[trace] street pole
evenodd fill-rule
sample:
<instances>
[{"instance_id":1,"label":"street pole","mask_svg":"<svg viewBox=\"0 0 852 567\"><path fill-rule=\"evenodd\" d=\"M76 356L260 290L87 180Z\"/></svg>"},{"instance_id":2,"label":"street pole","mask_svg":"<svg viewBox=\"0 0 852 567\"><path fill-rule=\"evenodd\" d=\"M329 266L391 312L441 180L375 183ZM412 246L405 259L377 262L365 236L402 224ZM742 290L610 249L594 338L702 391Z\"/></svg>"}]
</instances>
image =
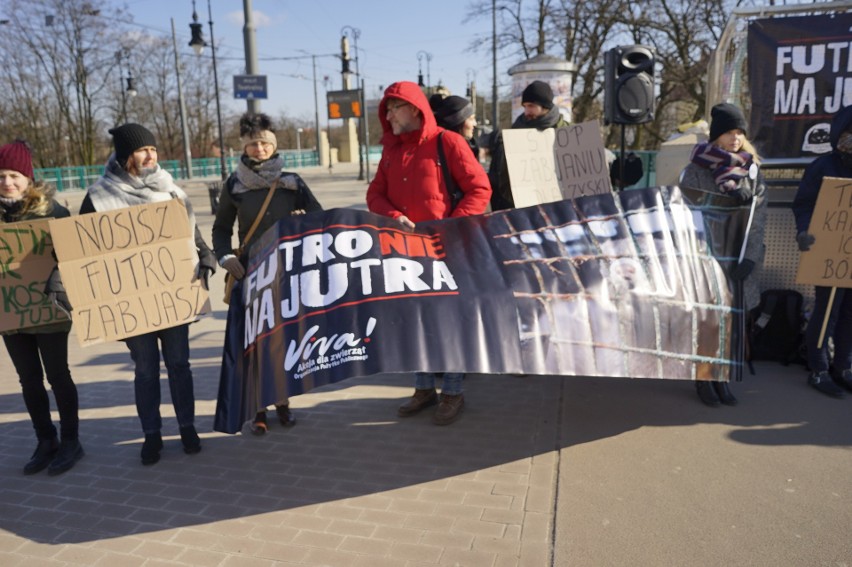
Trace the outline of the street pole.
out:
<instances>
[{"instance_id":1,"label":"street pole","mask_svg":"<svg viewBox=\"0 0 852 567\"><path fill-rule=\"evenodd\" d=\"M361 109L361 115L358 119L358 141L359 163L359 173L358 180L365 180L365 175L364 146L363 144L364 132L364 123L365 121L363 116L365 111L364 103L363 90L359 98ZM359 62L358 39L360 35L360 30L349 26L344 26L341 31L341 34L346 37L347 32L351 32L354 40L355 58L354 57L355 64L356 88L360 87L361 77L359 70ZM347 85L345 88L349 88Z\"/></svg>"},{"instance_id":2,"label":"street pole","mask_svg":"<svg viewBox=\"0 0 852 567\"><path fill-rule=\"evenodd\" d=\"M243 0L244 18L244 25L243 30L246 65L246 74L251 75L258 75L258 59L256 45L255 27L253 20L251 0ZM247 112L254 114L260 113L260 101L250 96L247 99Z\"/></svg>"},{"instance_id":3,"label":"street pole","mask_svg":"<svg viewBox=\"0 0 852 567\"><path fill-rule=\"evenodd\" d=\"M220 154L220 163L221 177L223 181L227 178L227 169L226 165L221 110L220 95L216 57L216 49L213 28L212 11L210 0L207 0L211 40L210 44L211 48L214 77L214 83L218 128L218 138ZM192 34L192 38L189 44L196 52L196 54L200 56L206 44L202 37L202 25L198 22L198 18L195 6L195 0L193 0L193 21L190 25Z\"/></svg>"},{"instance_id":4,"label":"street pole","mask_svg":"<svg viewBox=\"0 0 852 567\"><path fill-rule=\"evenodd\" d=\"M496 0L492 0L492 76L492 131L496 131L498 127L498 92L497 69L497 47L496 24Z\"/></svg>"},{"instance_id":5,"label":"street pole","mask_svg":"<svg viewBox=\"0 0 852 567\"><path fill-rule=\"evenodd\" d=\"M316 71L316 55L311 55L312 60L313 84L315 104L315 126L316 144L317 160L320 161L321 139L318 96L318 89Z\"/></svg>"},{"instance_id":6,"label":"street pole","mask_svg":"<svg viewBox=\"0 0 852 567\"><path fill-rule=\"evenodd\" d=\"M180 62L177 48L175 26L174 19L172 17L171 22L176 74L180 116L184 157L187 179L193 179L192 166L192 162L187 123L185 100L183 95L180 68Z\"/></svg>"},{"instance_id":7,"label":"street pole","mask_svg":"<svg viewBox=\"0 0 852 567\"><path fill-rule=\"evenodd\" d=\"M116 57L118 65L119 77L119 84L121 96L121 110L120 123L127 123L126 100L126 96L124 84L124 78L122 64L122 55L120 50L116 52Z\"/></svg>"}]
</instances>

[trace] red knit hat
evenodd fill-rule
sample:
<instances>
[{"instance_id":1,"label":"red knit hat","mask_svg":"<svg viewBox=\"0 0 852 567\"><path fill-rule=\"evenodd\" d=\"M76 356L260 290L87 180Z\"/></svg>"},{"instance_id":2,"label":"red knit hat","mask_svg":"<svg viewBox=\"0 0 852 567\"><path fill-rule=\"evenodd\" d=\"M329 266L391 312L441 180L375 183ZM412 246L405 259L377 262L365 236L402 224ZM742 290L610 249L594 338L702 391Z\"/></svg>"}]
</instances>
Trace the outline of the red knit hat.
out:
<instances>
[{"instance_id":1,"label":"red knit hat","mask_svg":"<svg viewBox=\"0 0 852 567\"><path fill-rule=\"evenodd\" d=\"M17 140L13 142L0 147L0 169L11 170L16 171L31 179L35 178L34 177L31 152L27 144L21 140Z\"/></svg>"}]
</instances>

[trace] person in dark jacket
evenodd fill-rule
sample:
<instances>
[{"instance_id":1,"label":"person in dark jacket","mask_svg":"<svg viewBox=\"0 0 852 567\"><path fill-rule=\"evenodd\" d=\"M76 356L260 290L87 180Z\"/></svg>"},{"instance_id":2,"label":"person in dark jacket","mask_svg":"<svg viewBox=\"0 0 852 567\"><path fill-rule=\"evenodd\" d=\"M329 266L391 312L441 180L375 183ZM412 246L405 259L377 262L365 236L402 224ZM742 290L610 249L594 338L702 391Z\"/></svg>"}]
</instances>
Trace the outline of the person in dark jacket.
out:
<instances>
[{"instance_id":1,"label":"person in dark jacket","mask_svg":"<svg viewBox=\"0 0 852 567\"><path fill-rule=\"evenodd\" d=\"M485 213L491 194L491 188L485 171L469 150L463 137L438 126L428 102L420 87L410 81L395 82L387 88L379 105L379 116L383 129L383 153L376 174L367 191L367 205L371 212L395 219L406 229L413 229L416 223L447 218L454 218ZM399 417L413 416L428 407L438 405L432 421L437 425L447 425L456 420L463 408L462 373L444 373L442 391L439 397L435 388L436 373L418 372L415 376L415 391L412 397L397 410ZM438 156L439 135L446 159L447 172L463 195L455 207L449 193Z\"/></svg>"},{"instance_id":2,"label":"person in dark jacket","mask_svg":"<svg viewBox=\"0 0 852 567\"><path fill-rule=\"evenodd\" d=\"M710 239L713 253L730 279L742 286L744 305L740 306L747 312L759 304L760 292L757 275L762 265L765 253L764 236L768 213L765 181L759 169L760 158L747 138L747 124L741 109L729 103L721 103L712 107L709 140L695 145L691 154L690 162L681 174L680 184L684 191L695 190L690 197L696 207L713 213L704 215L705 223L709 223L711 218L751 217L751 222L743 223L741 232L737 233L722 221L716 226L725 226L728 232ZM732 406L738 403L727 382L696 380L698 398L708 406L715 407L721 404ZM712 227L706 231L712 233Z\"/></svg>"},{"instance_id":3,"label":"person in dark jacket","mask_svg":"<svg viewBox=\"0 0 852 567\"><path fill-rule=\"evenodd\" d=\"M79 440L78 394L68 366L68 337L71 326L70 320L64 318L45 325L4 333L3 340L18 375L25 404L34 428L38 442L36 449L24 467L24 474L34 474L46 468L49 475L60 474L70 469L85 454ZM44 184L34 182L31 151L23 141L17 141L0 147L0 224L45 218L61 218L70 216L69 211L56 202ZM60 419L61 440L57 438L57 431L51 418L49 397L44 385L45 375L53 392ZM34 303L33 308L40 309L40 305Z\"/></svg>"},{"instance_id":4,"label":"person in dark jacket","mask_svg":"<svg viewBox=\"0 0 852 567\"><path fill-rule=\"evenodd\" d=\"M553 102L554 95L549 84L540 80L536 80L529 84L522 93L522 100L523 112L512 124L511 129L535 128L540 131L550 128L556 128L569 125ZM492 142L491 146L492 158L488 173L493 191L491 201L491 206L494 211L515 208L514 199L512 194L502 132L498 131L492 134Z\"/></svg>"},{"instance_id":5,"label":"person in dark jacket","mask_svg":"<svg viewBox=\"0 0 852 567\"><path fill-rule=\"evenodd\" d=\"M142 465L152 465L159 461L163 445L161 433L162 423L160 412L160 353L166 365L170 390L184 452L188 454L198 453L201 449L200 439L194 426L195 406L193 379L189 359L189 324L184 324L124 339L134 363L134 385L137 411L145 437L141 452ZM133 123L128 123L110 130L115 148L106 165L104 175L88 188L80 210L81 214L106 211L178 198L185 204L195 235L196 251L198 255L197 277L206 283L216 268L215 258L199 232L190 200L168 172L159 166L155 136L143 126Z\"/></svg>"},{"instance_id":6,"label":"person in dark jacket","mask_svg":"<svg viewBox=\"0 0 852 567\"><path fill-rule=\"evenodd\" d=\"M432 95L429 100L430 106L433 111L438 126L460 134L468 143L476 159L480 159L480 149L475 134L477 123L473 107L470 101L462 97L453 95L445 97L438 95Z\"/></svg>"},{"instance_id":7,"label":"person in dark jacket","mask_svg":"<svg viewBox=\"0 0 852 567\"><path fill-rule=\"evenodd\" d=\"M806 329L805 338L808 365L811 370L807 383L822 393L835 398L844 398L843 388L852 392L852 290L837 287L823 344L817 347L832 288L823 286L815 286L815 303ZM824 177L852 178L852 105L840 109L832 120L830 131L831 152L816 159L805 169L792 205L797 232L796 240L800 251L808 251L816 240L808 230ZM832 366L829 360L828 337L833 338L834 347L833 372L829 372Z\"/></svg>"},{"instance_id":8,"label":"person in dark jacket","mask_svg":"<svg viewBox=\"0 0 852 567\"><path fill-rule=\"evenodd\" d=\"M212 231L214 252L220 265L235 279L240 280L245 276L248 252L251 244L281 219L293 215L323 210L321 206L303 179L295 173L283 172L283 159L277 152L277 139L270 118L264 114L247 114L241 117L239 125L244 151L236 170L226 182L221 196ZM276 412L281 425L294 426L296 421L290 409L288 400L284 398L275 403ZM251 424L251 431L260 436L268 430L265 407L257 412ZM246 244L245 237L261 210L273 182L277 182L270 202L250 240ZM242 258L234 254L233 231L235 222L238 226L237 234L240 246L244 245ZM229 311L240 310L239 301L230 301ZM241 316L236 313L229 313L228 321L232 321L232 316Z\"/></svg>"}]
</instances>

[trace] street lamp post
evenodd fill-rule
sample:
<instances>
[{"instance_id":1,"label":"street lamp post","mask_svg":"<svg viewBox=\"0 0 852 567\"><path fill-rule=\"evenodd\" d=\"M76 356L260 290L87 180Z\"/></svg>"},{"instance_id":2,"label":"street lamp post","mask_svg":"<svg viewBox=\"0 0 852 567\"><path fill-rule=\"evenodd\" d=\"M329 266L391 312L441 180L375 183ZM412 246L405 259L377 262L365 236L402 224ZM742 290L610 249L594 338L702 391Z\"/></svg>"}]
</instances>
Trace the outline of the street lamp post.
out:
<instances>
[{"instance_id":1,"label":"street lamp post","mask_svg":"<svg viewBox=\"0 0 852 567\"><path fill-rule=\"evenodd\" d=\"M418 81L418 85L422 87L426 86L427 94L431 94L431 86L430 65L432 58L432 54L425 51L419 51L417 54L419 68ZM422 58L426 58L427 67L426 84L423 83L422 64Z\"/></svg>"},{"instance_id":2,"label":"street lamp post","mask_svg":"<svg viewBox=\"0 0 852 567\"><path fill-rule=\"evenodd\" d=\"M296 131L297 152L301 152L301 147L300 138L302 131L303 133L303 128L297 128Z\"/></svg>"},{"instance_id":3,"label":"street lamp post","mask_svg":"<svg viewBox=\"0 0 852 567\"><path fill-rule=\"evenodd\" d=\"M189 138L187 122L187 114L185 100L183 93L180 69L180 60L177 45L174 18L171 18L171 25L174 55L178 97L184 159L186 170L186 175L188 179L193 179L191 151L189 143Z\"/></svg>"},{"instance_id":4,"label":"street lamp post","mask_svg":"<svg viewBox=\"0 0 852 567\"><path fill-rule=\"evenodd\" d=\"M121 119L124 124L128 121L127 108L127 98L128 96L132 98L137 95L134 79L130 70L128 70L128 75L125 80L122 66L123 53L120 50L116 52L116 57L118 65L119 75L119 83L121 94L121 101L122 105L121 112ZM126 89L125 86L125 81L126 79Z\"/></svg>"},{"instance_id":5,"label":"street lamp post","mask_svg":"<svg viewBox=\"0 0 852 567\"><path fill-rule=\"evenodd\" d=\"M220 154L220 161L221 177L223 181L227 178L227 171L225 159L225 152L221 112L220 97L216 59L216 51L213 30L212 12L210 0L207 0L211 40L210 42L214 75L214 85L216 97L216 104L218 127L218 134ZM190 25L192 37L189 44L195 51L197 55L201 55L206 44L203 38L202 24L198 22L198 18L195 6L195 0L193 0L193 21Z\"/></svg>"},{"instance_id":6,"label":"street lamp post","mask_svg":"<svg viewBox=\"0 0 852 567\"><path fill-rule=\"evenodd\" d=\"M358 180L365 180L364 159L364 143L365 139L364 132L365 121L363 115L366 108L365 100L363 94L363 88L361 92L359 99L361 114L358 119L358 133L359 173ZM347 25L342 28L341 33L344 37L348 37L350 33L354 40L355 60L356 89L360 88L361 84L361 76L359 70L359 62L358 39L360 36L360 30Z\"/></svg>"}]
</instances>

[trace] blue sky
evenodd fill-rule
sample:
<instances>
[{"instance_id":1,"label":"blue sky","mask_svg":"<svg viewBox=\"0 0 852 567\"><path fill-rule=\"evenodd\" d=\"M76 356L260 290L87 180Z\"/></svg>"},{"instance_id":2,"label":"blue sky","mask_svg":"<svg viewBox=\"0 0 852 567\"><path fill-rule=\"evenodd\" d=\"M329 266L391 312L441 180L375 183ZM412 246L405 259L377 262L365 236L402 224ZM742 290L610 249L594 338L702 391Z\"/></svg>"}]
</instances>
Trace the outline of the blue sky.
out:
<instances>
[{"instance_id":1,"label":"blue sky","mask_svg":"<svg viewBox=\"0 0 852 567\"><path fill-rule=\"evenodd\" d=\"M463 23L467 2L463 0L394 1L288 0L252 0L259 58L259 74L268 75L269 98L261 102L261 110L274 115L284 112L289 116L314 121L314 103L312 66L310 57L294 61L274 61L267 58L338 54L340 49L341 32L345 25L359 30L358 45L360 56L359 67L365 81L368 99L375 97L381 87L398 80L416 81L419 67L418 52L432 54L429 66L425 55L421 56L424 81L428 72L433 84L440 82L456 94L464 95L467 77L474 78L480 94L490 93L492 80L490 47L491 27L490 13L473 22ZM192 0L109 0L116 5L127 5L137 24L152 34L170 35L170 18L174 17L179 46L186 48L181 57L191 57L193 52L188 46L192 7ZM217 57L238 74L244 73L244 54L242 26L243 0L212 0L214 35L218 46ZM340 60L325 56L317 58L320 121L325 124L325 92L322 78L329 75L331 91L341 89ZM219 79L227 94L222 100L225 107L239 111L245 108L245 102L232 99L233 73L222 72ZM196 0L199 21L204 24L204 37L209 42L207 0ZM478 39L487 46L476 53L467 50L471 42ZM504 84L509 83L504 62L497 72Z\"/></svg>"}]
</instances>

